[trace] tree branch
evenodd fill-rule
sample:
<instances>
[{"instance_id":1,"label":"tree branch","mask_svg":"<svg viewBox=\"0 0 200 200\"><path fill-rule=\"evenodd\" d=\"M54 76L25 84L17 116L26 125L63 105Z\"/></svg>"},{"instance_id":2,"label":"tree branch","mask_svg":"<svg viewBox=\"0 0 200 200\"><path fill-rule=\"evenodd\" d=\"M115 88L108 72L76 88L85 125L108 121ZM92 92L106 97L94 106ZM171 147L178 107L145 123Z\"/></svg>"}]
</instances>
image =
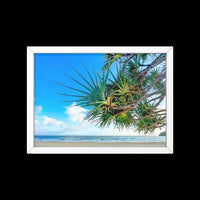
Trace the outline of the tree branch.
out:
<instances>
[{"instance_id":1,"label":"tree branch","mask_svg":"<svg viewBox=\"0 0 200 200\"><path fill-rule=\"evenodd\" d=\"M165 93L164 93L158 97L152 99L147 102L148 103L150 103L152 101L156 101L157 99L162 99L162 101L165 96ZM158 106L153 106L156 108ZM162 102L160 100L158 101ZM158 105L159 105L159 104L158 103Z\"/></svg>"},{"instance_id":2,"label":"tree branch","mask_svg":"<svg viewBox=\"0 0 200 200\"><path fill-rule=\"evenodd\" d=\"M151 96L156 95L154 94L158 94L166 90L165 88L163 89L162 89L158 91L153 92L147 95L143 94L146 96L143 96L136 101L135 103L127 105L121 106L113 106L112 109L117 110L123 110L127 109L127 111L134 108L136 106L142 101L146 99Z\"/></svg>"},{"instance_id":3,"label":"tree branch","mask_svg":"<svg viewBox=\"0 0 200 200\"><path fill-rule=\"evenodd\" d=\"M167 117L165 116L161 118L151 125L149 126L145 126L148 128L154 127L155 125L155 128L157 124L161 121Z\"/></svg>"},{"instance_id":4,"label":"tree branch","mask_svg":"<svg viewBox=\"0 0 200 200\"><path fill-rule=\"evenodd\" d=\"M165 77L165 74L163 74L158 76L157 77L150 86L145 89L148 91L157 83L157 82L163 80L161 79Z\"/></svg>"},{"instance_id":5,"label":"tree branch","mask_svg":"<svg viewBox=\"0 0 200 200\"><path fill-rule=\"evenodd\" d=\"M126 63L130 61L136 54L130 54L133 56L129 56L131 57L126 60L120 63Z\"/></svg>"},{"instance_id":6,"label":"tree branch","mask_svg":"<svg viewBox=\"0 0 200 200\"><path fill-rule=\"evenodd\" d=\"M127 57L133 54L121 54L122 57ZM135 55L135 54L134 53L134 55Z\"/></svg>"},{"instance_id":7,"label":"tree branch","mask_svg":"<svg viewBox=\"0 0 200 200\"><path fill-rule=\"evenodd\" d=\"M149 117L159 116L166 115L166 113L162 114L158 114L154 115L154 113L150 113L152 114L149 114L140 118L136 118L131 121L132 122L138 121ZM134 115L133 117L135 117ZM136 117L137 117L137 116L136 115Z\"/></svg>"},{"instance_id":8,"label":"tree branch","mask_svg":"<svg viewBox=\"0 0 200 200\"><path fill-rule=\"evenodd\" d=\"M154 109L155 108L161 103L165 96L164 94L162 96L161 94L160 100L154 105Z\"/></svg>"},{"instance_id":9,"label":"tree branch","mask_svg":"<svg viewBox=\"0 0 200 200\"><path fill-rule=\"evenodd\" d=\"M143 79L144 76L154 67L161 63L166 59L166 55L164 54L160 54L147 68L143 70L138 74L138 78L141 77Z\"/></svg>"}]
</instances>

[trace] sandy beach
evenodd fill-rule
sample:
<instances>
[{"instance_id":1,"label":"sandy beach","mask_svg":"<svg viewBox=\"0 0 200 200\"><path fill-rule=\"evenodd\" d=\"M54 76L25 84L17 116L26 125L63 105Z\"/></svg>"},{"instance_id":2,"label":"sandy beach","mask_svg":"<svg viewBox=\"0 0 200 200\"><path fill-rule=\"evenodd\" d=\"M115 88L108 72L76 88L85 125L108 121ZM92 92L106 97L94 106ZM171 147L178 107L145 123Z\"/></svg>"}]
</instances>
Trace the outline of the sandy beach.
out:
<instances>
[{"instance_id":1,"label":"sandy beach","mask_svg":"<svg viewBox=\"0 0 200 200\"><path fill-rule=\"evenodd\" d=\"M36 147L165 147L167 143L163 142L127 142L92 142L35 142L34 145Z\"/></svg>"}]
</instances>

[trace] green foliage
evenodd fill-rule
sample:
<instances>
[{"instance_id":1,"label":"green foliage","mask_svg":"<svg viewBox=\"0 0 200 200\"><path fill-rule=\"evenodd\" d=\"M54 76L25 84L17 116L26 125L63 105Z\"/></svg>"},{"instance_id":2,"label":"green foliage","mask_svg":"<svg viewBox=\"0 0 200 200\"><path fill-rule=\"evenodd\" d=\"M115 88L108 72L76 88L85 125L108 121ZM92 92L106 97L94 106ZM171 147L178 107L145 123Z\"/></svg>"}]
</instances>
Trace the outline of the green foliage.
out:
<instances>
[{"instance_id":1,"label":"green foliage","mask_svg":"<svg viewBox=\"0 0 200 200\"><path fill-rule=\"evenodd\" d=\"M148 69L149 65L144 64L148 57L148 54L125 55L119 54L105 54L105 61L101 73L96 73L93 69L94 73L93 76L84 65L84 67L90 78L90 80L85 79L77 70L73 68L85 84L76 80L72 77L65 73L69 78L80 85L85 90L69 87L61 83L57 83L69 89L79 92L80 95L60 94L66 96L72 96L78 98L75 100L79 105L93 108L87 115L85 119L94 123L101 128L106 127L113 123L116 128L120 129L133 127L136 131L146 133L154 131L158 126L164 124L165 120L155 111L154 101L149 102L145 95L147 95L147 88L149 88L151 92L158 91L163 88L163 84L162 80L156 81L160 72L159 68L149 68L150 70L145 76L141 85L141 79L138 78L144 69ZM110 66L115 62L120 63L116 67L116 73L114 73L110 70ZM151 86L155 81L157 82L152 86Z\"/></svg>"},{"instance_id":2,"label":"green foliage","mask_svg":"<svg viewBox=\"0 0 200 200\"><path fill-rule=\"evenodd\" d=\"M131 112L127 111L129 112L118 114L120 115L116 115L116 117L114 119L114 126L120 130L124 128L126 128L130 127L132 119L132 117Z\"/></svg>"},{"instance_id":3,"label":"green foliage","mask_svg":"<svg viewBox=\"0 0 200 200\"><path fill-rule=\"evenodd\" d=\"M102 68L103 71L105 71L109 69L110 67L116 60L121 58L122 54L105 54L104 57L105 59L104 64Z\"/></svg>"}]
</instances>

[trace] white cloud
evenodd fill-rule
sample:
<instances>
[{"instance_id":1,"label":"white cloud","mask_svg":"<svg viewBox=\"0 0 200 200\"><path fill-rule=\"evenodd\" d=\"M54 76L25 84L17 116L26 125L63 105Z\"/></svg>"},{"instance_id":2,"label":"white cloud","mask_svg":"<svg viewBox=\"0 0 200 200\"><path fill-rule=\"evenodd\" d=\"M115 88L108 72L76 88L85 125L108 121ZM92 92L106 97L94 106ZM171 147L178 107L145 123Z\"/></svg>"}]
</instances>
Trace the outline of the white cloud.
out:
<instances>
[{"instance_id":1,"label":"white cloud","mask_svg":"<svg viewBox=\"0 0 200 200\"><path fill-rule=\"evenodd\" d=\"M65 124L61 121L59 121L55 119L45 116L43 116L44 119L43 124L45 125L58 126Z\"/></svg>"},{"instance_id":2,"label":"white cloud","mask_svg":"<svg viewBox=\"0 0 200 200\"><path fill-rule=\"evenodd\" d=\"M45 116L37 116L35 120L35 134L38 135L44 135L48 134L57 135L61 135L65 133L65 131L70 127L67 124L62 121L60 121L56 119Z\"/></svg>"},{"instance_id":3,"label":"white cloud","mask_svg":"<svg viewBox=\"0 0 200 200\"><path fill-rule=\"evenodd\" d=\"M85 135L89 134L94 135L140 135L131 129L126 130L126 129L119 131L118 129L114 129L114 127L112 124L110 127L101 129L99 127L95 127L94 123L89 123L88 121L84 119L86 115L89 110L82 108L84 107L78 106L75 102L71 105L65 107L65 114L67 114L68 120L66 121L60 121L54 118L53 118L46 116L35 115L35 133L38 134L57 134L62 135L69 134L73 134L78 135L76 134ZM165 129L165 128L161 129L163 130L157 129L154 131L153 135L157 135ZM42 106L36 106L36 111L41 113L42 109ZM160 107L160 109L162 108L164 107Z\"/></svg>"},{"instance_id":4,"label":"white cloud","mask_svg":"<svg viewBox=\"0 0 200 200\"><path fill-rule=\"evenodd\" d=\"M38 134L64 134L68 133L72 134L73 132L82 131L87 127L88 127L89 123L86 119L85 121L84 119L88 110L76 105L75 101L72 105L68 106L65 107L65 114L67 114L68 120L64 122L65 121L60 121L54 118L52 118L48 116L43 116L39 115L42 111L42 106L36 106L35 109L35 133Z\"/></svg>"},{"instance_id":5,"label":"white cloud","mask_svg":"<svg viewBox=\"0 0 200 200\"><path fill-rule=\"evenodd\" d=\"M85 117L86 117L86 113L88 110L81 107L82 106L77 106L75 102L73 102L73 104L69 106L66 106L65 109L66 109L65 112L68 116L70 118L68 119L74 122L83 122Z\"/></svg>"},{"instance_id":6,"label":"white cloud","mask_svg":"<svg viewBox=\"0 0 200 200\"><path fill-rule=\"evenodd\" d=\"M36 114L40 114L42 111L42 106L40 105L41 106L36 106L35 108L35 112Z\"/></svg>"}]
</instances>

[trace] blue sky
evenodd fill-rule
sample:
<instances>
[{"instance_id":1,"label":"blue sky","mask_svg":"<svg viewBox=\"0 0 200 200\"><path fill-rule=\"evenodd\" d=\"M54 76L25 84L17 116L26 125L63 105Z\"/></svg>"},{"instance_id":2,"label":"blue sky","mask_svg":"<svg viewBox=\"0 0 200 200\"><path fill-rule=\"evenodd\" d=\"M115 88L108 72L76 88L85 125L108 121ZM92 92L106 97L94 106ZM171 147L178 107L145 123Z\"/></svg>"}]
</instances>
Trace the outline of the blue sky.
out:
<instances>
[{"instance_id":1,"label":"blue sky","mask_svg":"<svg viewBox=\"0 0 200 200\"><path fill-rule=\"evenodd\" d=\"M43 105L43 114L47 114L52 117L56 117L60 120L67 116L62 115L63 108L72 104L67 102L61 102L64 100L72 100L76 98L72 97L67 97L56 94L56 93L60 93L77 94L77 92L66 88L59 85L52 81L56 81L65 84L72 87L80 88L80 85L73 81L59 70L60 69L77 80L80 80L80 78L68 65L72 66L76 69L87 79L88 77L87 73L84 68L81 62L85 64L87 68L92 70L92 65L98 72L101 67L103 62L103 58L101 54L35 54L35 106Z\"/></svg>"},{"instance_id":2,"label":"blue sky","mask_svg":"<svg viewBox=\"0 0 200 200\"><path fill-rule=\"evenodd\" d=\"M125 135L134 135L133 130L128 131L124 130L123 132L115 129L112 126L108 128L100 129L82 119L87 115L88 108L76 106L75 98L59 95L57 93L77 94L77 92L59 85L52 81L56 81L66 85L80 89L80 85L73 81L63 73L58 69L60 69L77 80L85 83L81 79L68 65L72 66L83 76L89 80L88 75L83 66L82 63L87 67L88 71L92 72L94 67L95 72L100 72L104 60L102 54L35 54L34 63L34 79L35 83L34 87L35 103L35 134L38 135ZM72 100L72 102L63 102L63 100ZM81 90L85 90L82 87Z\"/></svg>"}]
</instances>

